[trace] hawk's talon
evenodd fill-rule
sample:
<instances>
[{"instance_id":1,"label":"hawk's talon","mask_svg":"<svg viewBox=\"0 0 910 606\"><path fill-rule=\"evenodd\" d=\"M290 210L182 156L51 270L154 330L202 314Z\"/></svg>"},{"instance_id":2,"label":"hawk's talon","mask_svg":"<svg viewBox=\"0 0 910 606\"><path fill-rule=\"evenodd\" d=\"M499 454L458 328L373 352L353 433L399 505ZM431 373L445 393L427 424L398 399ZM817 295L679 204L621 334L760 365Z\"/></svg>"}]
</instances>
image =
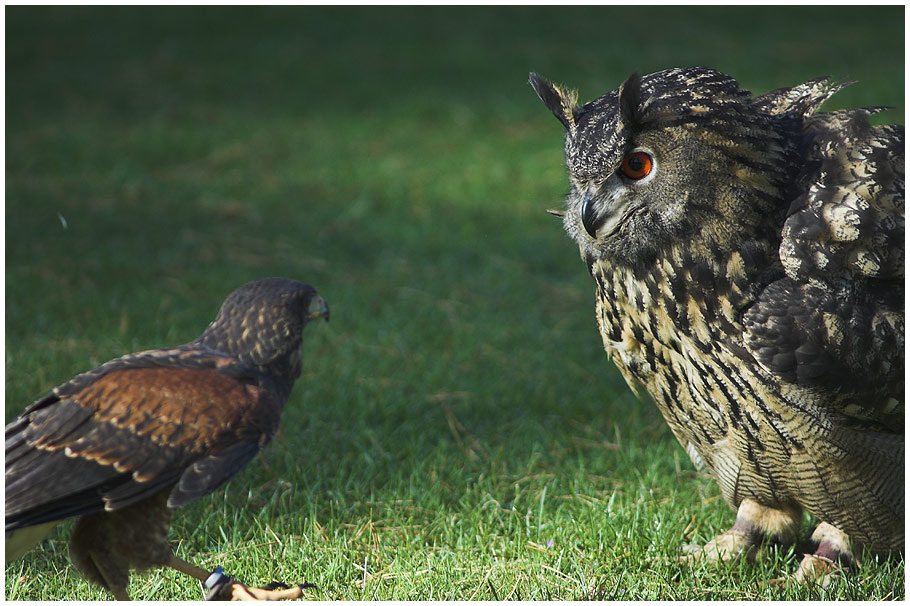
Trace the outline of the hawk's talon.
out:
<instances>
[{"instance_id":1,"label":"hawk's talon","mask_svg":"<svg viewBox=\"0 0 910 606\"><path fill-rule=\"evenodd\" d=\"M268 591L272 591L278 589L289 589L291 586L282 582L274 581L267 584L262 588Z\"/></svg>"},{"instance_id":2,"label":"hawk's talon","mask_svg":"<svg viewBox=\"0 0 910 606\"><path fill-rule=\"evenodd\" d=\"M278 581L274 581L262 587L249 587L237 581L232 577L224 573L223 567L218 566L208 577L203 584L207 592L205 601L275 601L301 598L304 589L317 587L311 583L297 584L293 586Z\"/></svg>"},{"instance_id":3,"label":"hawk's talon","mask_svg":"<svg viewBox=\"0 0 910 606\"><path fill-rule=\"evenodd\" d=\"M302 597L304 585L289 586L283 583L274 582L262 588L254 587L248 587L238 582L233 582L230 593L229 599L232 601L273 601L298 599ZM281 586L283 589L269 589L275 586Z\"/></svg>"}]
</instances>

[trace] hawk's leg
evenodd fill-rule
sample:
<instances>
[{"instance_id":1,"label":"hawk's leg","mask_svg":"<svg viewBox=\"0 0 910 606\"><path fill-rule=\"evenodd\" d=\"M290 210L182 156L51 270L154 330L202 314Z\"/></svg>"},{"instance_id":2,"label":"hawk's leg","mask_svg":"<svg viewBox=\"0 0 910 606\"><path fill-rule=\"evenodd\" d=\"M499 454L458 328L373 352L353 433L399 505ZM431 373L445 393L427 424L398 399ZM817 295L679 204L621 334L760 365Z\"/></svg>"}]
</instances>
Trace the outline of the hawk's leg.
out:
<instances>
[{"instance_id":1,"label":"hawk's leg","mask_svg":"<svg viewBox=\"0 0 910 606\"><path fill-rule=\"evenodd\" d=\"M118 565L108 566L109 560L105 558L96 552L88 552L88 558L95 573L103 579L103 583L100 583L109 590L117 601L129 601L130 599L127 589L129 579L128 572L124 572Z\"/></svg>"},{"instance_id":2,"label":"hawk's leg","mask_svg":"<svg viewBox=\"0 0 910 606\"><path fill-rule=\"evenodd\" d=\"M693 564L696 560L715 561L727 561L742 555L754 562L759 546L766 541L787 545L793 542L802 520L800 507L795 505L778 508L765 507L750 499L744 499L739 507L735 524L732 528L716 537L703 546L693 545L684 546L682 560Z\"/></svg>"},{"instance_id":3,"label":"hawk's leg","mask_svg":"<svg viewBox=\"0 0 910 606\"><path fill-rule=\"evenodd\" d=\"M129 600L128 588L130 567L133 562L129 556L141 551L146 555L144 548L149 547L148 543L137 544L133 552L127 551L119 540L118 525L130 515L130 507L120 512L102 513L89 515L79 518L70 537L70 554L73 564L92 582L103 587L112 593L116 600L121 601ZM151 545L149 550L154 557L156 545Z\"/></svg>"},{"instance_id":4,"label":"hawk's leg","mask_svg":"<svg viewBox=\"0 0 910 606\"><path fill-rule=\"evenodd\" d=\"M173 554L166 565L178 571L193 577L201 582L205 582L209 577L211 573Z\"/></svg>"}]
</instances>

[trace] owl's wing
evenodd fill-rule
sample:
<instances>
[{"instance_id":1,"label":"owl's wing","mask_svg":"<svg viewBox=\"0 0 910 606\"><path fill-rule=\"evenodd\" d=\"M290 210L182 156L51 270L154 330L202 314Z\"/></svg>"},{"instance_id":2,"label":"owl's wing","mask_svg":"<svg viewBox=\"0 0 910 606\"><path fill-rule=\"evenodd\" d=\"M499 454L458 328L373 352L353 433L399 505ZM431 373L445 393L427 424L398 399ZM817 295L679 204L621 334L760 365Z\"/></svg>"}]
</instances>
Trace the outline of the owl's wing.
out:
<instances>
[{"instance_id":1,"label":"owl's wing","mask_svg":"<svg viewBox=\"0 0 910 606\"><path fill-rule=\"evenodd\" d=\"M104 510L117 510L173 486L168 503L173 508L218 488L252 459L270 435L277 420L262 403L269 398L254 369L220 353L179 349L143 352L115 360L59 386L6 426L6 528L11 529Z\"/></svg>"},{"instance_id":2,"label":"owl's wing","mask_svg":"<svg viewBox=\"0 0 910 606\"><path fill-rule=\"evenodd\" d=\"M803 194L793 202L783 229L779 254L787 276L768 285L744 315L744 343L761 366L784 381L816 391L838 393L842 414L863 421L872 421L895 432L903 431L904 384L904 143L903 128L892 126L872 127L868 123L869 110L853 110L815 115L807 121L806 133L812 140L812 161L801 182Z\"/></svg>"}]
</instances>

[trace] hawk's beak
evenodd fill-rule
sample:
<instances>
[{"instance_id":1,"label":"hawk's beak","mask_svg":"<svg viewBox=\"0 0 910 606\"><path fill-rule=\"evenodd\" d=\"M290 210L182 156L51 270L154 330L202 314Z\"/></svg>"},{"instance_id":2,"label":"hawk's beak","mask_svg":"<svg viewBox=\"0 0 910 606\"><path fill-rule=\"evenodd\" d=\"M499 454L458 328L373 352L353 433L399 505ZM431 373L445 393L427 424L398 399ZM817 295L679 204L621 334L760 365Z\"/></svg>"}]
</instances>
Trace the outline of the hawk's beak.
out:
<instances>
[{"instance_id":1,"label":"hawk's beak","mask_svg":"<svg viewBox=\"0 0 910 606\"><path fill-rule=\"evenodd\" d=\"M330 313L327 304L321 295L316 295L310 302L307 312L307 319L311 320L317 317L322 317L324 320L329 321Z\"/></svg>"}]
</instances>

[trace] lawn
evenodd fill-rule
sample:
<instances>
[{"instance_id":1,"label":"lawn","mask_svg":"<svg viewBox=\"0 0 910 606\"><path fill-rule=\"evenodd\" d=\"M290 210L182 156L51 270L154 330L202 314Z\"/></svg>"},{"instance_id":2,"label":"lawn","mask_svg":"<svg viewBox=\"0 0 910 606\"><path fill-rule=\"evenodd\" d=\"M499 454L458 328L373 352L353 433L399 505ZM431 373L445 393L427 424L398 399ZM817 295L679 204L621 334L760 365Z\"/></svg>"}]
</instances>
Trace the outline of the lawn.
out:
<instances>
[{"instance_id":1,"label":"lawn","mask_svg":"<svg viewBox=\"0 0 910 606\"><path fill-rule=\"evenodd\" d=\"M304 368L272 445L225 488L179 511L170 532L177 554L207 568L219 565L248 583L311 581L312 599L905 599L904 561L866 562L855 576L821 589L765 586L760 581L796 570L797 554L773 551L760 564L686 568L675 561L681 545L723 532L734 519L711 478L697 474L651 402L637 402L603 352L593 315L593 286L573 244L545 209L561 207L567 187L562 155L562 128L526 84L529 70L578 88L585 102L617 86L632 72L700 64L723 70L757 93L824 75L857 81L827 106L893 105L883 120L903 121L903 6L772 8L657 7L593 8L113 8L7 7L6 14L6 419L72 375L126 352L183 343L200 334L232 288L257 277L286 276L312 283L330 303L333 321L306 329ZM67 564L67 523L34 551L5 568L6 599L105 599ZM199 584L167 569L134 576L129 590L135 599L199 599Z\"/></svg>"}]
</instances>

